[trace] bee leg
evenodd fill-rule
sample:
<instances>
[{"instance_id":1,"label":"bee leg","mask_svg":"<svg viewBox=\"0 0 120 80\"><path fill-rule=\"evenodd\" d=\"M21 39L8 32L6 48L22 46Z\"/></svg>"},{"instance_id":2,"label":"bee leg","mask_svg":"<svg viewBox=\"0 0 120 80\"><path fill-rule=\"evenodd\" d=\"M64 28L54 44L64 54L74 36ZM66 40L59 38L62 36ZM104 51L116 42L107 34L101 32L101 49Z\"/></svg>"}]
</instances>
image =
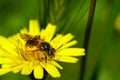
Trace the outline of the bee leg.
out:
<instances>
[{"instance_id":1,"label":"bee leg","mask_svg":"<svg viewBox=\"0 0 120 80\"><path fill-rule=\"evenodd\" d=\"M47 56L45 54L45 63L47 63Z\"/></svg>"}]
</instances>

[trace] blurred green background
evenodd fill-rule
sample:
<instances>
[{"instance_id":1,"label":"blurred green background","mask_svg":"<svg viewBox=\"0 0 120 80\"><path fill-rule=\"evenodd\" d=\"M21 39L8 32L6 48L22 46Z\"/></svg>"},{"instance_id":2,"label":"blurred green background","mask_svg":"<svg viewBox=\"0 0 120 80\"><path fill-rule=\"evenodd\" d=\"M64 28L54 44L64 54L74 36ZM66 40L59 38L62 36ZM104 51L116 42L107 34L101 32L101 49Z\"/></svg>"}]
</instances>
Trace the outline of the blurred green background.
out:
<instances>
[{"instance_id":1,"label":"blurred green background","mask_svg":"<svg viewBox=\"0 0 120 80\"><path fill-rule=\"evenodd\" d=\"M89 10L90 6L90 0L0 0L0 35L8 37L18 32L24 27L28 27L28 23L30 19L38 19L42 28L46 28L44 27L50 22L57 25L57 32L55 33L60 33L65 34L70 32L71 33L75 36L75 38L79 43L75 46L78 47L83 47L84 40L86 27L87 23ZM120 13L120 8L119 3L120 5L120 0L97 0L95 9L95 13L90 38L88 49L88 52L86 58L86 64L83 76L83 80L120 80L120 48L120 25L116 25L115 26L115 22L117 18ZM54 79L49 76L45 79L48 80L80 80L81 74L81 58L83 57L79 57L80 61L76 64L58 62L62 65L64 69L60 70L62 77L57 79ZM8 73L8 74L1 76L0 75L0 80L31 80L28 76L24 76L18 73L19 74ZM120 20L116 22L119 24Z\"/></svg>"}]
</instances>

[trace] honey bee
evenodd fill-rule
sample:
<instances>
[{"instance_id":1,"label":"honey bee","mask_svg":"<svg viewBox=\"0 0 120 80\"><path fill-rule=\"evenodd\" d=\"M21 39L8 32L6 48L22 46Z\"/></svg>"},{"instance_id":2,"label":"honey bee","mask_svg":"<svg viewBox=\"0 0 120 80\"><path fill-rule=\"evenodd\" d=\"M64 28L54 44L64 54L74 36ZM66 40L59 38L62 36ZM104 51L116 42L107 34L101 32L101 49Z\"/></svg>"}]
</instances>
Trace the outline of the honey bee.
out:
<instances>
[{"instance_id":1,"label":"honey bee","mask_svg":"<svg viewBox=\"0 0 120 80\"><path fill-rule=\"evenodd\" d=\"M25 45L26 47L26 51L31 52L40 51L44 52L45 59L50 59L54 57L55 50L49 43L44 41L44 39L42 39L41 40L40 35L33 36L25 34L20 36L22 37L21 38L26 41Z\"/></svg>"}]
</instances>

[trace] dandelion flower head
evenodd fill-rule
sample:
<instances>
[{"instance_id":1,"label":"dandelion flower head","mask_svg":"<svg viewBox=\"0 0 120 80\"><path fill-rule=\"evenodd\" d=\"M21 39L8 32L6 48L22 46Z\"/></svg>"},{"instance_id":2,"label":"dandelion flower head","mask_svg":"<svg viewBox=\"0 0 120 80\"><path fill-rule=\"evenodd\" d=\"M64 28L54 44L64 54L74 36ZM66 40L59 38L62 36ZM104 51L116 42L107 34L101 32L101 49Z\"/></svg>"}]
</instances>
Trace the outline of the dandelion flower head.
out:
<instances>
[{"instance_id":1,"label":"dandelion flower head","mask_svg":"<svg viewBox=\"0 0 120 80\"><path fill-rule=\"evenodd\" d=\"M42 79L44 75L44 71L45 69L48 73L50 75L55 78L57 78L61 76L60 71L59 73L58 69L63 69L63 68L57 61L73 63L75 63L79 60L74 56L81 56L85 55L84 50L83 48L70 48L78 42L75 40L71 40L75 37L70 33L69 33L65 35L59 34L55 36L54 34L56 29L56 26L50 23L49 23L45 29L40 29L39 24L37 20L30 20L29 25L29 30L28 30L25 28L20 31L21 32L7 38L2 36L0 36L0 62L1 66L0 71L0 75L2 75L12 71L13 73L17 73L19 72L24 75L29 75L33 72L35 78L38 79Z\"/></svg>"}]
</instances>

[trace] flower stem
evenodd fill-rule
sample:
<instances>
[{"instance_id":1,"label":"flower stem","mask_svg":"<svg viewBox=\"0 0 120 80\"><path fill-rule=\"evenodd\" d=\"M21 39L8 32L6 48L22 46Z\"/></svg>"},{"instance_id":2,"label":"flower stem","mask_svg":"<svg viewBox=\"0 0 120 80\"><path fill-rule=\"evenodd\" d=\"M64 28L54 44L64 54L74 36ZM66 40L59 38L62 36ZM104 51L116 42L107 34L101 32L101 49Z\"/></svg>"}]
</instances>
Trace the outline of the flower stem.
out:
<instances>
[{"instance_id":1,"label":"flower stem","mask_svg":"<svg viewBox=\"0 0 120 80\"><path fill-rule=\"evenodd\" d=\"M85 34L85 40L84 38L85 42L84 40L84 46L83 46L85 49L86 56L83 56L82 60L81 69L81 75L80 80L83 80L84 78L85 71L86 65L86 61L88 52L88 48L90 37L92 26L92 25L94 14L96 2L96 0L90 0L90 4L89 13L87 24L87 26Z\"/></svg>"}]
</instances>

